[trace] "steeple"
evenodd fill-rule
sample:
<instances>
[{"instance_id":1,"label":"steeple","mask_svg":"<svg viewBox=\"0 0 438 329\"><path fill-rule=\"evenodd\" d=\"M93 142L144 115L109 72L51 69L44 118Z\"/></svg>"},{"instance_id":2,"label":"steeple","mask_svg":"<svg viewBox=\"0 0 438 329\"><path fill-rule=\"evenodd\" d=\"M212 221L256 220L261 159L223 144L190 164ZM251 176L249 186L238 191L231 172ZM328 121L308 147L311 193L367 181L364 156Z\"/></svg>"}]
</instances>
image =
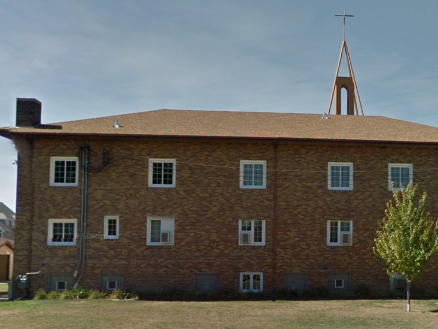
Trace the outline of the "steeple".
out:
<instances>
[{"instance_id":1,"label":"steeple","mask_svg":"<svg viewBox=\"0 0 438 329\"><path fill-rule=\"evenodd\" d=\"M341 115L341 92L343 88L347 91L347 115L359 115L357 103L356 99L358 100L360 109L362 115L364 115L357 86L351 61L346 40L345 25L345 21L346 17L355 17L352 15L347 15L345 8L343 14L334 16L343 17L344 24L343 31L343 40L340 54L335 75L333 86L328 109L327 113L331 114L330 113L332 105L333 99L334 94L336 93L335 102L335 115ZM349 73L350 76L346 77L342 77L338 76L344 50L346 55Z\"/></svg>"}]
</instances>

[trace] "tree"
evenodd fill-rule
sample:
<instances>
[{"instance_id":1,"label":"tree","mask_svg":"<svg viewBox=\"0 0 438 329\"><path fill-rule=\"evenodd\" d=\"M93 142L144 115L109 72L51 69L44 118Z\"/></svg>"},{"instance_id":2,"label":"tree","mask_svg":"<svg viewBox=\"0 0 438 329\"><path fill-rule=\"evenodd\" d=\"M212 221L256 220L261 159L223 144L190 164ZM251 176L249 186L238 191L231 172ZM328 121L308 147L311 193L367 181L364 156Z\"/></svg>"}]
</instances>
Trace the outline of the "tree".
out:
<instances>
[{"instance_id":1,"label":"tree","mask_svg":"<svg viewBox=\"0 0 438 329\"><path fill-rule=\"evenodd\" d=\"M398 191L393 184L393 199L388 202L385 212L385 216L379 224L380 228L377 232L377 236L373 250L375 254L386 262L388 266L387 273L390 275L394 273L398 273L406 279L407 285L407 311L410 311L410 302L411 282L421 277L423 269L429 259L438 249L438 227L437 223L426 210L426 199L427 195L425 191L420 198L417 194L418 190L418 185L409 184L406 189L402 188Z\"/></svg>"}]
</instances>

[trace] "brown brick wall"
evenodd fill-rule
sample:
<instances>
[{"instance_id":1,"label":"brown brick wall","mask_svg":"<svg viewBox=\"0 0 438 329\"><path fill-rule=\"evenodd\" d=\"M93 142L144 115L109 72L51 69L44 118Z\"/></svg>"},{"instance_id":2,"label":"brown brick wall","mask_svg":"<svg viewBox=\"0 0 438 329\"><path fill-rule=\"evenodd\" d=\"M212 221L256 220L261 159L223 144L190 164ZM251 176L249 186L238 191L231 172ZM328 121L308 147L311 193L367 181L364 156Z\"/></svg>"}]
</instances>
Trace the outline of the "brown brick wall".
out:
<instances>
[{"instance_id":1,"label":"brown brick wall","mask_svg":"<svg viewBox=\"0 0 438 329\"><path fill-rule=\"evenodd\" d=\"M372 248L378 221L383 217L386 202L392 197L387 188L388 163L414 163L414 182L429 192L428 206L433 216L438 217L437 196L432 193L438 189L435 171L438 153L436 148L309 143L279 142L275 158L273 142L230 142L94 140L69 140L39 139L34 142L33 158L30 145L20 141L19 194L17 228L16 275L28 270L42 270L43 274L33 280L33 288L47 287L50 274L72 274L78 263L79 240L75 246L47 246L48 219L76 218L80 228L81 202L81 170L78 187L49 187L50 156L78 156L80 145L88 144L91 148L91 165L88 183L88 210L86 271L81 284L98 289L101 275L123 275L125 288L158 290L175 287L188 291L194 290L194 273L218 273L219 288L231 287L238 291L239 272L264 272L264 291L271 291L274 285L279 289L283 286L285 273L307 273L309 288L327 284L330 273L351 273L353 287L366 282L376 290L385 291L389 288L383 262L374 257ZM146 246L146 220L148 215L171 216L175 218L175 246ZM176 188L148 188L148 158L176 158ZM239 188L239 160L267 160L267 188L260 190ZM354 162L354 191L331 191L327 189L327 162ZM261 219L266 221L266 245L261 247L249 246L238 246L238 219ZM352 220L354 224L352 247L328 247L326 241L326 220ZM103 219L105 215L118 215L120 219L120 238L116 240L103 240ZM426 269L424 279L419 284L436 285L438 260L436 256ZM110 164L100 172L92 169L100 167L103 149L109 150ZM277 207L275 212L274 187L274 163L277 158ZM27 246L32 243L31 257ZM328 269L322 270L321 265L328 265ZM272 238L275 225L276 239Z\"/></svg>"}]
</instances>

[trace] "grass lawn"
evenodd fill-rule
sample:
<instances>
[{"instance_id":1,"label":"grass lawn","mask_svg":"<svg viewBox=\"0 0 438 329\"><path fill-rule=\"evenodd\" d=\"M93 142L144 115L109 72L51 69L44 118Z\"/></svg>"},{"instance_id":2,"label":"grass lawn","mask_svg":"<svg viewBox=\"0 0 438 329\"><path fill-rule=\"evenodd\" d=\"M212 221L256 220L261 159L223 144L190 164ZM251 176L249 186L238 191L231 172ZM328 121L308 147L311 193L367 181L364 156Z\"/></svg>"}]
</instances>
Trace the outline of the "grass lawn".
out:
<instances>
[{"instance_id":1,"label":"grass lawn","mask_svg":"<svg viewBox=\"0 0 438 329\"><path fill-rule=\"evenodd\" d=\"M438 300L412 300L413 312L407 313L405 300L358 300L336 301L250 301L206 302L164 302L142 301L80 300L42 300L33 301L0 302L0 327L9 329L18 328L91 328L95 329L104 328L194 328L198 329L207 328L264 328L350 328L395 328L399 329L404 328L438 328Z\"/></svg>"}]
</instances>

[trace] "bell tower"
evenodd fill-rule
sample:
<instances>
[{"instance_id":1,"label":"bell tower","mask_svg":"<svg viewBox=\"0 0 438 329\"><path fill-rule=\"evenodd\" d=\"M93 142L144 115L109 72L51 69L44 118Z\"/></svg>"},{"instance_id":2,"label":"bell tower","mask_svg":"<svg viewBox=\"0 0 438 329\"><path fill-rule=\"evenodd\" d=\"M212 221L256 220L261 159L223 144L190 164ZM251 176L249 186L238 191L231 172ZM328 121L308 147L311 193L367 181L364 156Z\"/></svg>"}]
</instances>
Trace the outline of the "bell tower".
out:
<instances>
[{"instance_id":1,"label":"bell tower","mask_svg":"<svg viewBox=\"0 0 438 329\"><path fill-rule=\"evenodd\" d=\"M347 111L346 115L359 115L358 104L362 115L364 115L356 82L345 36L345 21L346 17L355 17L352 15L347 15L344 7L344 13L341 15L334 15L343 17L344 24L343 35L344 39L342 44L334 81L327 114L330 114L334 95L335 97L335 115L341 115L342 106L342 89L345 89L347 93L346 105ZM349 76L345 77L339 76L339 71L344 51L346 56L349 74Z\"/></svg>"}]
</instances>

